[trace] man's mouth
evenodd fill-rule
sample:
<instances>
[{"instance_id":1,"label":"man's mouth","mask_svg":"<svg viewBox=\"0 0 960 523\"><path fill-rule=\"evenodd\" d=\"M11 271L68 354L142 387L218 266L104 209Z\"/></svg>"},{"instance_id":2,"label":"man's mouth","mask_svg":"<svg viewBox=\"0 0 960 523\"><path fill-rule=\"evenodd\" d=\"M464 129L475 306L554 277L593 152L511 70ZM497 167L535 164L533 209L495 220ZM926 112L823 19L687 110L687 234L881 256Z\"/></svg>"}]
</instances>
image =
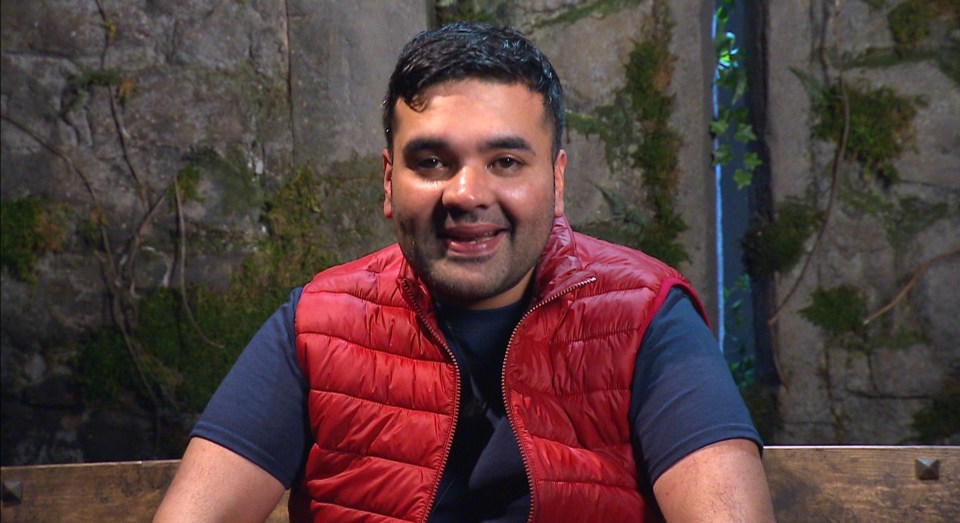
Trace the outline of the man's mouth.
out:
<instances>
[{"instance_id":1,"label":"man's mouth","mask_svg":"<svg viewBox=\"0 0 960 523\"><path fill-rule=\"evenodd\" d=\"M507 232L503 227L490 225L472 225L468 226L456 226L447 228L442 231L441 236L447 248L447 254L453 257L472 258L488 256L494 252Z\"/></svg>"}]
</instances>

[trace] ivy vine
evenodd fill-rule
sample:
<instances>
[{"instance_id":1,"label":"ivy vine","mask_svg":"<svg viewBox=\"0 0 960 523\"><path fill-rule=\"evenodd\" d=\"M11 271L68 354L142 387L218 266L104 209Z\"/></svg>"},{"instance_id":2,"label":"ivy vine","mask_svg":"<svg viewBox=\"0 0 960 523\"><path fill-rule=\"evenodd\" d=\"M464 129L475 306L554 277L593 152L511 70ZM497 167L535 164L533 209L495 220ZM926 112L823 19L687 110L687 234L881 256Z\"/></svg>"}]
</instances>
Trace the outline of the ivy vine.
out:
<instances>
[{"instance_id":1,"label":"ivy vine","mask_svg":"<svg viewBox=\"0 0 960 523\"><path fill-rule=\"evenodd\" d=\"M729 96L728 100L717 105L716 115L710 125L710 131L717 143L713 155L714 166L731 164L736 160L733 150L733 141L747 147L758 141L752 125L749 122L747 108L740 103L747 92L747 76L743 53L738 46L735 34L727 30L735 8L735 0L719 0L715 13L715 85ZM741 189L750 185L754 171L762 163L757 152L747 151L742 157L740 166L736 168L733 177L737 187Z\"/></svg>"}]
</instances>

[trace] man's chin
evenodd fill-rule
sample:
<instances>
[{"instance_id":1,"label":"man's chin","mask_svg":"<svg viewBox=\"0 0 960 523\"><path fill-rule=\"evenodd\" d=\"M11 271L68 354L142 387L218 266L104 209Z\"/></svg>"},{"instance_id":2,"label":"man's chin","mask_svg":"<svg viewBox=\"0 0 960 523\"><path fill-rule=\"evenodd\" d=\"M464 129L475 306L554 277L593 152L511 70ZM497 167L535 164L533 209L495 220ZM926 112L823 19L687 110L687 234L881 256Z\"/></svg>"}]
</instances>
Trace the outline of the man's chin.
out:
<instances>
[{"instance_id":1,"label":"man's chin","mask_svg":"<svg viewBox=\"0 0 960 523\"><path fill-rule=\"evenodd\" d=\"M491 289L490 286L461 279L462 280L452 281L445 279L427 281L427 283L432 295L439 301L450 304L465 305L490 299L500 294L499 289Z\"/></svg>"},{"instance_id":2,"label":"man's chin","mask_svg":"<svg viewBox=\"0 0 960 523\"><path fill-rule=\"evenodd\" d=\"M460 270L458 271L433 271L424 279L434 298L444 303L461 305L485 300L493 297L500 293L500 289L489 280L489 272Z\"/></svg>"},{"instance_id":3,"label":"man's chin","mask_svg":"<svg viewBox=\"0 0 960 523\"><path fill-rule=\"evenodd\" d=\"M457 264L457 270L434 270L429 276L424 279L434 299L444 304L467 308L482 308L495 307L509 304L511 292L523 281L524 276L513 277L509 274L502 274L489 265L481 264L475 264L465 267L461 264Z\"/></svg>"}]
</instances>

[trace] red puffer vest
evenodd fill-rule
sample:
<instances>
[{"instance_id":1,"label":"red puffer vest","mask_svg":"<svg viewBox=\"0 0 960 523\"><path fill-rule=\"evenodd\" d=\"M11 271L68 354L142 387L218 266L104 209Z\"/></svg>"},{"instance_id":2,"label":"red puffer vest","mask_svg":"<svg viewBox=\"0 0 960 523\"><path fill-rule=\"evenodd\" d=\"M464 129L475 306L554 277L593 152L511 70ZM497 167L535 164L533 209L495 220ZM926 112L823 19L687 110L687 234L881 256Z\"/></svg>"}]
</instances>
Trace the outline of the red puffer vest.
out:
<instances>
[{"instance_id":1,"label":"red puffer vest","mask_svg":"<svg viewBox=\"0 0 960 523\"><path fill-rule=\"evenodd\" d=\"M438 327L429 295L394 245L366 257L320 273L303 290L296 313L296 344L300 367L309 384L308 403L310 429L316 441L308 455L304 478L290 496L291 521L382 522L426 522L452 440L459 400L458 371ZM520 447L531 487L531 521L560 522L650 521L657 518L653 503L638 492L628 419L634 363L647 324L674 284L693 292L676 271L641 253L572 232L563 217L557 221L535 274L535 291L530 307L515 330L507 348L503 374L503 390L507 413Z\"/></svg>"}]
</instances>

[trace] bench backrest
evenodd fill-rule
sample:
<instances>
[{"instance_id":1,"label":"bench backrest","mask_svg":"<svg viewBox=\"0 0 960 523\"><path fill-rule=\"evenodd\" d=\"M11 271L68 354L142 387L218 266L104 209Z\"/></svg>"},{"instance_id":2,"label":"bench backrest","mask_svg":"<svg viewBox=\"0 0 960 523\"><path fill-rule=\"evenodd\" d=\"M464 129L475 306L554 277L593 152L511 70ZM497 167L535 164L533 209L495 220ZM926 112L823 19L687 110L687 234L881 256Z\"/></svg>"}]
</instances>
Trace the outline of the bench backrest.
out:
<instances>
[{"instance_id":1,"label":"bench backrest","mask_svg":"<svg viewBox=\"0 0 960 523\"><path fill-rule=\"evenodd\" d=\"M779 523L822 521L916 522L960 522L960 447L934 447L886 446L852 447L772 446L764 449L764 462ZM5 523L30 522L144 522L150 520L175 472L178 460L158 461L12 467L2 467L3 503L0 518ZM268 520L272 523L287 522L286 495Z\"/></svg>"},{"instance_id":2,"label":"bench backrest","mask_svg":"<svg viewBox=\"0 0 960 523\"><path fill-rule=\"evenodd\" d=\"M791 446L778 447L766 447L764 454L764 464L778 520L782 523L795 522L960 522L960 447L904 446Z\"/></svg>"}]
</instances>

